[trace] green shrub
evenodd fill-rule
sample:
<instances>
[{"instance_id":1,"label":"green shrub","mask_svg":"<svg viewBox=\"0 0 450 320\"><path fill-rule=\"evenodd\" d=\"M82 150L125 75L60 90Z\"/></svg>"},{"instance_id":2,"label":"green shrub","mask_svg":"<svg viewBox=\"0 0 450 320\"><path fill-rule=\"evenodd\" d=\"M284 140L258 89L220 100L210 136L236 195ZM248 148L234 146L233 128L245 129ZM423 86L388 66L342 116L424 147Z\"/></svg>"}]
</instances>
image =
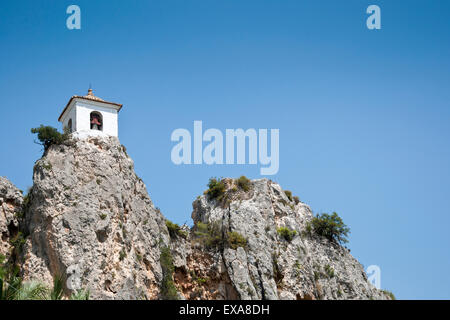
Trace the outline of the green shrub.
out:
<instances>
[{"instance_id":1,"label":"green shrub","mask_svg":"<svg viewBox=\"0 0 450 320\"><path fill-rule=\"evenodd\" d=\"M197 236L201 238L201 237L205 237L208 236L209 231L208 230L208 224L203 223L199 221L199 222L196 223L195 228L196 229L194 233Z\"/></svg>"},{"instance_id":2,"label":"green shrub","mask_svg":"<svg viewBox=\"0 0 450 320\"><path fill-rule=\"evenodd\" d=\"M199 241L204 244L208 248L219 248L219 249L223 248L224 240L223 234L221 229L218 223L205 224L201 222L197 222L194 233Z\"/></svg>"},{"instance_id":3,"label":"green shrub","mask_svg":"<svg viewBox=\"0 0 450 320\"><path fill-rule=\"evenodd\" d=\"M392 299L390 300L396 300L396 297L395 296L391 291L387 290L382 290L383 293L387 295Z\"/></svg>"},{"instance_id":4,"label":"green shrub","mask_svg":"<svg viewBox=\"0 0 450 320\"><path fill-rule=\"evenodd\" d=\"M247 239L243 236L237 232L228 232L227 235L227 240L228 244L231 248L235 250L239 247L241 247L245 248L247 244Z\"/></svg>"},{"instance_id":5,"label":"green shrub","mask_svg":"<svg viewBox=\"0 0 450 320\"><path fill-rule=\"evenodd\" d=\"M40 142L39 144L43 146L45 151L53 144L57 145L62 144L67 140L69 136L69 132L67 130L63 133L58 132L58 131L55 127L41 125L39 128L33 128L31 129L31 133L36 134L38 135L38 139Z\"/></svg>"},{"instance_id":6,"label":"green shrub","mask_svg":"<svg viewBox=\"0 0 450 320\"><path fill-rule=\"evenodd\" d=\"M29 281L31 282L24 283L16 290L14 296L14 300L49 300L49 289L42 283L38 281Z\"/></svg>"},{"instance_id":7,"label":"green shrub","mask_svg":"<svg viewBox=\"0 0 450 320\"><path fill-rule=\"evenodd\" d=\"M24 244L25 246L26 241L25 237L22 232L18 232L11 240L10 243L12 247L13 247L16 254L19 255L22 251Z\"/></svg>"},{"instance_id":8,"label":"green shrub","mask_svg":"<svg viewBox=\"0 0 450 320\"><path fill-rule=\"evenodd\" d=\"M215 199L222 200L226 190L226 186L224 180L215 178L210 178L208 184L207 183L208 189L206 192L206 194L210 200Z\"/></svg>"},{"instance_id":9,"label":"green shrub","mask_svg":"<svg viewBox=\"0 0 450 320\"><path fill-rule=\"evenodd\" d=\"M287 241L292 241L292 240L295 236L297 233L297 231L296 230L292 230L286 227L281 227L277 229L277 233L283 238Z\"/></svg>"},{"instance_id":10,"label":"green shrub","mask_svg":"<svg viewBox=\"0 0 450 320\"><path fill-rule=\"evenodd\" d=\"M25 213L22 209L21 211L15 213L14 216L14 217L18 219L22 219L24 217Z\"/></svg>"},{"instance_id":11,"label":"green shrub","mask_svg":"<svg viewBox=\"0 0 450 320\"><path fill-rule=\"evenodd\" d=\"M249 191L251 186L251 182L247 177L243 176L242 176L236 180L236 183L240 189L241 188L243 191L247 192Z\"/></svg>"},{"instance_id":12,"label":"green shrub","mask_svg":"<svg viewBox=\"0 0 450 320\"><path fill-rule=\"evenodd\" d=\"M89 300L90 294L89 290L80 289L70 295L70 300Z\"/></svg>"},{"instance_id":13,"label":"green shrub","mask_svg":"<svg viewBox=\"0 0 450 320\"><path fill-rule=\"evenodd\" d=\"M121 248L123 249L119 252L119 260L122 261L123 261L127 254L126 255L125 249Z\"/></svg>"},{"instance_id":14,"label":"green shrub","mask_svg":"<svg viewBox=\"0 0 450 320\"><path fill-rule=\"evenodd\" d=\"M48 291L46 287L39 283L32 283L24 284L21 279L18 275L18 271L11 271L8 267L4 268L4 266L0 265L0 300L38 300L45 299Z\"/></svg>"},{"instance_id":15,"label":"green shrub","mask_svg":"<svg viewBox=\"0 0 450 320\"><path fill-rule=\"evenodd\" d=\"M334 271L334 270L331 266L327 264L324 269L325 269L325 271L327 274L329 278L333 278L335 274Z\"/></svg>"},{"instance_id":16,"label":"green shrub","mask_svg":"<svg viewBox=\"0 0 450 320\"><path fill-rule=\"evenodd\" d=\"M209 231L209 235L206 244L209 248L213 248L222 249L224 245L224 235L220 226L219 223L215 222L217 223L210 223L208 227Z\"/></svg>"},{"instance_id":17,"label":"green shrub","mask_svg":"<svg viewBox=\"0 0 450 320\"><path fill-rule=\"evenodd\" d=\"M52 165L53 164L49 163L44 164L46 163L42 164L42 168L43 168L48 171L51 171L52 169Z\"/></svg>"},{"instance_id":18,"label":"green shrub","mask_svg":"<svg viewBox=\"0 0 450 320\"><path fill-rule=\"evenodd\" d=\"M23 282L19 275L19 269L17 265L12 265L5 261L5 257L0 254L0 300L62 300L64 295L64 282L62 276L55 276L53 280L53 287L49 288L44 284L38 281ZM82 289L70 296L70 300L88 300L89 296L89 292Z\"/></svg>"},{"instance_id":19,"label":"green shrub","mask_svg":"<svg viewBox=\"0 0 450 320\"><path fill-rule=\"evenodd\" d=\"M162 299L167 300L178 300L178 294L173 279L173 274L175 270L171 253L169 248L165 247L161 248L160 260L163 276L161 287L161 295Z\"/></svg>"},{"instance_id":20,"label":"green shrub","mask_svg":"<svg viewBox=\"0 0 450 320\"><path fill-rule=\"evenodd\" d=\"M318 271L314 271L314 279L317 281L320 277L320 273Z\"/></svg>"},{"instance_id":21,"label":"green shrub","mask_svg":"<svg viewBox=\"0 0 450 320\"><path fill-rule=\"evenodd\" d=\"M127 157L129 157L127 152L127 148L123 145L121 145L122 150Z\"/></svg>"},{"instance_id":22,"label":"green shrub","mask_svg":"<svg viewBox=\"0 0 450 320\"><path fill-rule=\"evenodd\" d=\"M53 278L53 287L50 293L50 300L62 300L64 292L64 282L62 276L58 275Z\"/></svg>"},{"instance_id":23,"label":"green shrub","mask_svg":"<svg viewBox=\"0 0 450 320\"><path fill-rule=\"evenodd\" d=\"M168 220L166 220L166 227L168 228L169 234L171 238L175 238L178 236L184 237L184 239L187 235L187 233L181 229L181 228L179 225L172 222Z\"/></svg>"},{"instance_id":24,"label":"green shrub","mask_svg":"<svg viewBox=\"0 0 450 320\"><path fill-rule=\"evenodd\" d=\"M318 214L307 224L306 229L309 233L313 231L320 236L326 237L328 240L336 242L341 244L343 243L347 243L348 241L347 237L351 230L343 223L343 221L335 211L332 215L325 213L318 215Z\"/></svg>"},{"instance_id":25,"label":"green shrub","mask_svg":"<svg viewBox=\"0 0 450 320\"><path fill-rule=\"evenodd\" d=\"M284 192L287 197L290 201L293 201L292 194L292 192L288 190L285 190Z\"/></svg>"},{"instance_id":26,"label":"green shrub","mask_svg":"<svg viewBox=\"0 0 450 320\"><path fill-rule=\"evenodd\" d=\"M298 196L294 196L293 199L296 204L300 203L300 200Z\"/></svg>"}]
</instances>

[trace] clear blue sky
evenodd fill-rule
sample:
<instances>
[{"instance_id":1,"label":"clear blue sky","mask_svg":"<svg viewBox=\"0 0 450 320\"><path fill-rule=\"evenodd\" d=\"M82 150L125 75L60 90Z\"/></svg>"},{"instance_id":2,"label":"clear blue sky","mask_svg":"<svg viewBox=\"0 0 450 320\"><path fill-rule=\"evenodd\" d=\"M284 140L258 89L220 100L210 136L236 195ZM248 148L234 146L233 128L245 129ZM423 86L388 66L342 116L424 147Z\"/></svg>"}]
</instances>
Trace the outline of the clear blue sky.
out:
<instances>
[{"instance_id":1,"label":"clear blue sky","mask_svg":"<svg viewBox=\"0 0 450 320\"><path fill-rule=\"evenodd\" d=\"M0 175L6 176L23 190L32 184L32 165L41 155L41 148L34 143L29 128L45 124L60 127L57 118L71 95L86 93L90 82L99 97L124 104L120 117L119 137L135 162L137 172L146 183L152 199L168 218L179 223L191 222L191 202L202 193L210 176L236 177L244 174L252 178L260 178L258 166L175 166L170 159L172 131L178 127L192 130L193 120L202 120L205 128L280 128L280 171L272 179L297 195L316 212L337 211L351 228L350 246L353 255L365 265L378 264L382 271L382 287L392 290L399 298L450 298L449 206L450 186L450 124L450 1L396 1L364 0L328 1L199 0L129 1L35 0L30 1L2 1L0 5L0 150ZM371 4L380 5L382 13L382 30L370 31L365 26L365 9ZM80 5L82 13L82 30L66 29L66 7L71 4Z\"/></svg>"}]
</instances>

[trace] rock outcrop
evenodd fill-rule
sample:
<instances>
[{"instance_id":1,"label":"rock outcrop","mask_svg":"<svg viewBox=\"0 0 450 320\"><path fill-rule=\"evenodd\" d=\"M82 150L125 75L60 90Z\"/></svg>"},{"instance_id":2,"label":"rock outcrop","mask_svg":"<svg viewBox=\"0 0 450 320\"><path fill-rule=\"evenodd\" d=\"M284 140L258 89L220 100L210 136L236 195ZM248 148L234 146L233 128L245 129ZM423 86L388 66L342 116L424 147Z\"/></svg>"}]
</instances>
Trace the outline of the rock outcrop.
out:
<instances>
[{"instance_id":1,"label":"rock outcrop","mask_svg":"<svg viewBox=\"0 0 450 320\"><path fill-rule=\"evenodd\" d=\"M194 227L172 228L149 198L145 184L135 175L133 162L117 138L99 135L95 136L73 136L67 143L50 147L34 167L33 186L29 193L23 210L21 193L4 179L0 180L0 230L2 234L2 252L10 249L5 243L20 226L26 242L22 247L19 262L24 280L37 279L51 285L55 276L64 278L66 296L81 288L90 290L91 299L154 299L169 298L192 299L389 299L386 295L369 284L362 266L340 245L306 231L308 222L312 219L312 211L307 205L287 195L278 184L266 179L253 180L243 189L232 179L225 179L226 187L221 196L214 199L204 194L194 201L192 215ZM294 231L292 238L287 239L278 233L280 226ZM16 216L23 211L25 215L19 225Z\"/></svg>"},{"instance_id":2,"label":"rock outcrop","mask_svg":"<svg viewBox=\"0 0 450 320\"><path fill-rule=\"evenodd\" d=\"M0 253L7 258L11 252L11 240L16 237L19 231L19 220L22 213L22 207L23 199L22 192L13 185L10 181L3 177L0 177L0 236L1 234L0 243Z\"/></svg>"},{"instance_id":3,"label":"rock outcrop","mask_svg":"<svg viewBox=\"0 0 450 320\"><path fill-rule=\"evenodd\" d=\"M128 157L125 147L121 146L117 138L97 136L84 139L73 138L67 145L53 145L35 165L33 178L34 182L30 197L30 204L26 214L25 225L28 236L24 249L22 270L25 280L36 278L51 284L53 277L58 276L66 280L68 293L81 288L89 289L92 299L157 299L162 276L160 262L160 247L168 242L168 234L162 214L154 206L149 197L144 183L135 174L133 161Z\"/></svg>"},{"instance_id":4,"label":"rock outcrop","mask_svg":"<svg viewBox=\"0 0 450 320\"><path fill-rule=\"evenodd\" d=\"M299 300L324 299L388 299L387 295L373 287L368 281L364 270L360 263L343 247L322 237L306 232L306 225L313 217L311 209L306 204L289 199L279 185L266 179L252 181L248 191L239 190L234 180L226 179L227 191L220 200L209 200L205 194L194 201L192 217L195 224L199 222L217 228L216 234L225 239L229 233L239 234L246 238L246 245L233 248L233 243L221 245L208 249L197 242L193 232L187 240L182 237L176 237L173 244L176 268L175 282L186 299L198 298L233 299L295 299ZM277 231L282 226L296 231L296 235L289 241L280 236Z\"/></svg>"}]
</instances>

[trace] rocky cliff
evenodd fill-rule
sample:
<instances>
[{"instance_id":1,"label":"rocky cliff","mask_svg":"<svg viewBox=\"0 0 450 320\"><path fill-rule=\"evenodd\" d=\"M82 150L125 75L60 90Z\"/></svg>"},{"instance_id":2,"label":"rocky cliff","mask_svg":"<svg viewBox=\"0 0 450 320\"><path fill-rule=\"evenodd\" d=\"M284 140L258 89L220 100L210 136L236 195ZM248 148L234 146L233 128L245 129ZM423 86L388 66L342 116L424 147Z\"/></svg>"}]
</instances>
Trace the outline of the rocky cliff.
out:
<instances>
[{"instance_id":1,"label":"rocky cliff","mask_svg":"<svg viewBox=\"0 0 450 320\"><path fill-rule=\"evenodd\" d=\"M52 146L34 166L33 185L23 206L20 192L6 180L0 180L0 230L2 234L2 251L10 251L8 238L19 229L17 213L25 212L20 224L24 237L19 263L25 280L39 279L50 285L54 276L62 276L66 281L66 295L81 288L89 289L92 299L155 299L168 298L191 299L388 299L386 295L368 283L363 267L352 257L347 249L322 237L306 232L307 224L312 218L311 209L305 204L288 197L279 185L267 179L253 180L244 188L239 187L235 179L225 179L226 187L221 197L199 196L193 203L193 228L180 228L167 222L149 198L145 184L135 175L133 162L115 137L73 137L68 143ZM283 237L279 231L282 226L293 232L291 237Z\"/></svg>"},{"instance_id":2,"label":"rocky cliff","mask_svg":"<svg viewBox=\"0 0 450 320\"><path fill-rule=\"evenodd\" d=\"M25 222L26 232L29 236L24 247L22 271L25 279L32 279L36 277L50 283L56 274L68 279L68 291L82 288L89 288L93 299L121 299L158 298L162 274L160 264L160 247L168 242L168 234L162 214L153 206L143 182L135 175L133 162L128 156L125 149L115 137L93 137L88 139L72 139L68 145L53 145L43 158L35 163L33 179L34 183L30 196L30 205L27 210Z\"/></svg>"},{"instance_id":3,"label":"rocky cliff","mask_svg":"<svg viewBox=\"0 0 450 320\"><path fill-rule=\"evenodd\" d=\"M304 203L290 199L278 184L266 179L252 181L247 192L236 186L236 180L226 179L227 190L221 200L209 200L207 195L200 196L193 204L194 209L192 215L194 222L216 227L226 240L228 234L228 243L207 249L197 241L193 232L188 240L178 236L173 247L177 269L175 279L180 290L186 298L255 299L386 299L386 295L368 283L364 270L360 263L352 257L348 250L336 243L310 233L306 231L307 224L313 217L311 209ZM280 234L279 230L284 227L293 232L293 237L287 239ZM235 238L229 238L232 234L244 236L245 241L232 243Z\"/></svg>"},{"instance_id":4,"label":"rocky cliff","mask_svg":"<svg viewBox=\"0 0 450 320\"><path fill-rule=\"evenodd\" d=\"M0 242L0 254L6 257L9 257L11 252L11 243L18 234L19 230L19 220L22 214L23 197L21 191L14 186L10 181L3 177L0 177L0 233L1 237Z\"/></svg>"}]
</instances>

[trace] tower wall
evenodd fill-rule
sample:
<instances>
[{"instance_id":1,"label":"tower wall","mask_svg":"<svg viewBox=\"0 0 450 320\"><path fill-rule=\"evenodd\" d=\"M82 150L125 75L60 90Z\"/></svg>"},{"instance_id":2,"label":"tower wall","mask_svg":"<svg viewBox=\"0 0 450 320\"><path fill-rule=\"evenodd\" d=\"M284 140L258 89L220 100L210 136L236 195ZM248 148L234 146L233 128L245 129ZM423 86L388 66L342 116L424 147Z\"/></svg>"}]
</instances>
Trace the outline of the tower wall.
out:
<instances>
[{"instance_id":1,"label":"tower wall","mask_svg":"<svg viewBox=\"0 0 450 320\"><path fill-rule=\"evenodd\" d=\"M64 118L62 120L62 125L63 129L66 127L68 127L69 120L72 119L72 131L76 131L77 124L76 113L76 107L75 109L73 105L68 111Z\"/></svg>"},{"instance_id":2,"label":"tower wall","mask_svg":"<svg viewBox=\"0 0 450 320\"><path fill-rule=\"evenodd\" d=\"M117 110L100 106L100 105L89 103L82 101L77 101L75 104L74 109L76 109L76 124L75 131L90 131L90 114L95 111L100 113L102 116L103 124L103 128L102 132L108 135L118 137L118 114Z\"/></svg>"}]
</instances>

